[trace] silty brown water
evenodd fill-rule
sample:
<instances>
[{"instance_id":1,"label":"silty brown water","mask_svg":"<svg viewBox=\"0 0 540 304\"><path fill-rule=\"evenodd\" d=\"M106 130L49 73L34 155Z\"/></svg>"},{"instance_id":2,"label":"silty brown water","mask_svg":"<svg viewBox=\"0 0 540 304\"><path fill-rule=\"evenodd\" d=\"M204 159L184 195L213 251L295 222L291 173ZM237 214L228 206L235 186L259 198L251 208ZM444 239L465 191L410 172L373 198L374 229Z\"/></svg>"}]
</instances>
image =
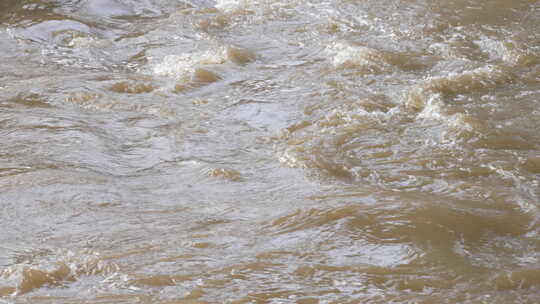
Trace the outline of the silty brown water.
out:
<instances>
[{"instance_id":1,"label":"silty brown water","mask_svg":"<svg viewBox=\"0 0 540 304\"><path fill-rule=\"evenodd\" d=\"M540 298L540 2L531 0L298 1L248 0L40 0L2 0L0 10L0 303L537 303Z\"/></svg>"}]
</instances>

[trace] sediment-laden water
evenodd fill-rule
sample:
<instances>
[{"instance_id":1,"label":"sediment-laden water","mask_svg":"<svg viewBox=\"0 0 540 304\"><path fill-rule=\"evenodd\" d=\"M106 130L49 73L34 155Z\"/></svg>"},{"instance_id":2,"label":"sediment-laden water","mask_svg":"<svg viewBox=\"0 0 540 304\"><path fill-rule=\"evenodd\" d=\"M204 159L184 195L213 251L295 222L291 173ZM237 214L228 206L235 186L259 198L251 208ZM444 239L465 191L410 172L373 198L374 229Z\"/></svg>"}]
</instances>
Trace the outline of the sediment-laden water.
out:
<instances>
[{"instance_id":1,"label":"sediment-laden water","mask_svg":"<svg viewBox=\"0 0 540 304\"><path fill-rule=\"evenodd\" d=\"M290 0L1 0L0 15L0 303L426 303L540 303L540 2L535 0Z\"/></svg>"}]
</instances>

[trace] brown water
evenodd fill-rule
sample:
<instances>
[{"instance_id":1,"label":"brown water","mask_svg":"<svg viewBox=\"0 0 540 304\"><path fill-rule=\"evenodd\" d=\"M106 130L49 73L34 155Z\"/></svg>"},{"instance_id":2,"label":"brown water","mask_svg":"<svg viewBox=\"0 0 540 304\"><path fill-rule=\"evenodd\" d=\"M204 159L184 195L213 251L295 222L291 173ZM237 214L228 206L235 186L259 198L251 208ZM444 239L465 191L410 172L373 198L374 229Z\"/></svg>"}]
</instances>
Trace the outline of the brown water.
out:
<instances>
[{"instance_id":1,"label":"brown water","mask_svg":"<svg viewBox=\"0 0 540 304\"><path fill-rule=\"evenodd\" d=\"M534 0L217 0L0 0L0 303L540 303L540 1Z\"/></svg>"}]
</instances>

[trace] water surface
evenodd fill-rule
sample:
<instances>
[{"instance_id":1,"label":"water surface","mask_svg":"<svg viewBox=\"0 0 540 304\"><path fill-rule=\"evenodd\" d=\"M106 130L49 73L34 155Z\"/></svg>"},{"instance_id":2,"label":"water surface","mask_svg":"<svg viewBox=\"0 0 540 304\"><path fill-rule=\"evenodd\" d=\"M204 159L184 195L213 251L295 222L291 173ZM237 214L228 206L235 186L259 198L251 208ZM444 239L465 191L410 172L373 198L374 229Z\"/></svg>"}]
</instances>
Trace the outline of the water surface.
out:
<instances>
[{"instance_id":1,"label":"water surface","mask_svg":"<svg viewBox=\"0 0 540 304\"><path fill-rule=\"evenodd\" d=\"M412 0L314 0L310 1L238 0L23 0L2 0L0 8L0 303L540 303L540 2L533 0Z\"/></svg>"}]
</instances>

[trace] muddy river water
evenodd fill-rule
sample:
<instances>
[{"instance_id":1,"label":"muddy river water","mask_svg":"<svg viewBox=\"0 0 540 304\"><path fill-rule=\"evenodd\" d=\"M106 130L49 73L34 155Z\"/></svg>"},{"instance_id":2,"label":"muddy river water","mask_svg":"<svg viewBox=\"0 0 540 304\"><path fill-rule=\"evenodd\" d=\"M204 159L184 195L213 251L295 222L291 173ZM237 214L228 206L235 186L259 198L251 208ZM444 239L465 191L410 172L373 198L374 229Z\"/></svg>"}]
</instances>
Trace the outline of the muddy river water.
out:
<instances>
[{"instance_id":1,"label":"muddy river water","mask_svg":"<svg viewBox=\"0 0 540 304\"><path fill-rule=\"evenodd\" d=\"M156 303L160 304L205 303L472 303L540 303L540 0L0 0L0 303Z\"/></svg>"}]
</instances>

